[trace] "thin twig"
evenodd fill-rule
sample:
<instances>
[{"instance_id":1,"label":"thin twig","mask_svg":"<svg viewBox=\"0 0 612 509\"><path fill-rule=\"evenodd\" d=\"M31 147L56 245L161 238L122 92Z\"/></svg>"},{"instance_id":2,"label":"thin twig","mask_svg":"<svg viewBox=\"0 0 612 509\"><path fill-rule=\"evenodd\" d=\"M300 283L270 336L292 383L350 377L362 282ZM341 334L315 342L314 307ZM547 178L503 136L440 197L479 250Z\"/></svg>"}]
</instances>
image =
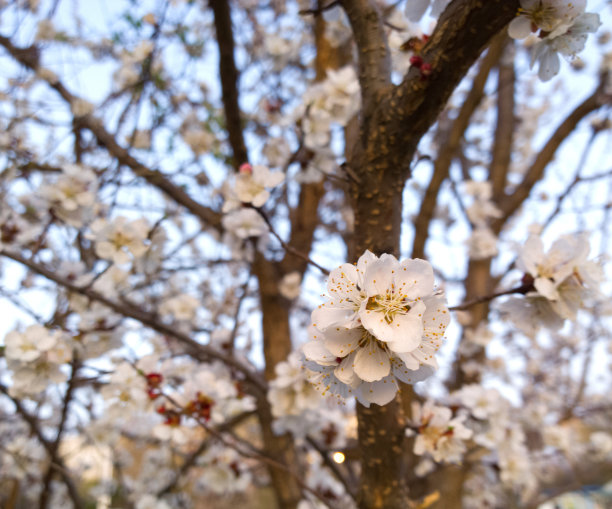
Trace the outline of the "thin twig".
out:
<instances>
[{"instance_id":1,"label":"thin twig","mask_svg":"<svg viewBox=\"0 0 612 509\"><path fill-rule=\"evenodd\" d=\"M202 441L196 450L191 453L176 472L174 478L163 488L157 492L157 497L159 498L173 490L179 482L182 477L193 467L198 459L210 445L211 440L209 438L202 440ZM248 418L255 415L255 411L251 411L247 412L244 412L238 415L218 426L218 431L223 432L241 423Z\"/></svg>"},{"instance_id":2,"label":"thin twig","mask_svg":"<svg viewBox=\"0 0 612 509\"><path fill-rule=\"evenodd\" d=\"M287 251L304 260L318 269L325 275L329 275L330 271L326 269L311 259L306 254L302 253L286 243L279 235L274 229L269 219L261 209L253 207L260 215L264 220L268 226L271 233L279 242L283 248Z\"/></svg>"},{"instance_id":3,"label":"thin twig","mask_svg":"<svg viewBox=\"0 0 612 509\"><path fill-rule=\"evenodd\" d=\"M483 303L488 302L498 297L514 294L525 294L534 289L532 281L515 288L499 292L489 295L476 298L460 305L454 306L447 308L451 311L460 311L468 309L473 306L479 304Z\"/></svg>"},{"instance_id":4,"label":"thin twig","mask_svg":"<svg viewBox=\"0 0 612 509\"><path fill-rule=\"evenodd\" d=\"M71 373L65 393L63 405L55 439L50 445L48 452L51 460L43 479L43 487L39 499L39 505L40 509L46 509L51 495L51 482L53 478L54 470L53 466L55 457L57 456L68 415L68 410L74 394L75 384L75 380L80 364L75 352L73 352L73 359L71 363Z\"/></svg>"}]
</instances>

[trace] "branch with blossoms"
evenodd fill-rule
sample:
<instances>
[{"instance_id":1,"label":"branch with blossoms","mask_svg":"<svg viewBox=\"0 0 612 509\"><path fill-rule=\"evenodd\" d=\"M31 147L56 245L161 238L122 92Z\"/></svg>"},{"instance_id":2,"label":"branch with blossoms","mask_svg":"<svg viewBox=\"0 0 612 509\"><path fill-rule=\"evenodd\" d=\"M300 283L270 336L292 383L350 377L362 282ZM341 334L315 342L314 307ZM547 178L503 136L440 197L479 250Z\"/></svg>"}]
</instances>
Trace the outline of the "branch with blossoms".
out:
<instances>
[{"instance_id":1,"label":"branch with blossoms","mask_svg":"<svg viewBox=\"0 0 612 509\"><path fill-rule=\"evenodd\" d=\"M270 466L274 469L278 469L291 475L291 476L304 492L314 495L320 501L333 509L341 509L331 502L328 497L307 485L302 479L298 472L289 466L280 462L267 454L262 450L258 449L252 444L230 432L232 439L229 440L219 433L212 429L205 423L198 423L225 445L236 450L243 457L255 459L262 463Z\"/></svg>"},{"instance_id":2,"label":"branch with blossoms","mask_svg":"<svg viewBox=\"0 0 612 509\"><path fill-rule=\"evenodd\" d=\"M136 175L144 178L147 182L160 190L202 220L204 224L219 229L220 216L217 212L199 203L180 187L171 182L164 174L157 170L153 170L142 164L117 142L115 136L108 132L101 121L93 116L93 107L87 102L73 94L68 89L55 75L50 76L46 75L45 79L50 87L56 90L59 94L74 111L75 121L92 132L101 146L106 148L110 154L122 164L132 169ZM19 48L13 45L10 39L0 35L0 44L20 63L35 72L40 72L38 58L34 58L33 55L38 55L38 49L34 46L26 48Z\"/></svg>"},{"instance_id":3,"label":"branch with blossoms","mask_svg":"<svg viewBox=\"0 0 612 509\"><path fill-rule=\"evenodd\" d=\"M210 446L212 441L210 436L201 441L196 450L193 451L184 461L177 471L173 480L169 482L166 486L162 488L157 492L157 496L159 497L171 492L177 487L179 483L188 473L191 468L195 466L198 459ZM248 419L256 415L255 411L248 411L234 417L216 427L216 429L220 434L239 425Z\"/></svg>"},{"instance_id":4,"label":"branch with blossoms","mask_svg":"<svg viewBox=\"0 0 612 509\"><path fill-rule=\"evenodd\" d=\"M221 360L227 365L233 367L240 373L259 390L263 389L263 382L249 369L245 367L236 359L227 358L225 354L213 350L209 347L195 343L185 335L160 322L155 315L147 313L137 308L131 303L123 299L121 303L114 302L92 289L90 284L84 287L79 287L72 282L64 279L43 266L14 253L10 253L3 250L1 254L28 267L32 271L54 282L68 290L85 296L106 306L123 316L135 319L157 331L169 337L175 338L187 346L192 356L204 360L211 358ZM238 451L242 454L258 459L274 467L283 469L295 477L298 477L293 471L277 460L272 459L258 453L254 449L250 452ZM158 389L161 381L160 377L154 373L146 376L150 389L148 397L156 399L162 394ZM173 409L163 408L160 412L166 419L166 425L173 426L178 424L183 411L179 412ZM197 403L195 408L185 409L186 415L200 417L201 412L209 408L207 404ZM328 460L325 451L315 449L323 455L324 461ZM304 485L307 491L316 495L316 491ZM205 424L206 430L214 434L214 430ZM193 413L196 407L199 408L197 415ZM300 479L296 479L299 485L303 484ZM226 431L224 426L220 431ZM337 469L332 470L338 473Z\"/></svg>"},{"instance_id":5,"label":"branch with blossoms","mask_svg":"<svg viewBox=\"0 0 612 509\"><path fill-rule=\"evenodd\" d=\"M81 287L59 276L53 271L45 267L41 264L25 258L19 254L4 250L0 250L0 255L13 260L25 266L36 273L72 292L82 295L102 304L125 317L134 319L156 331L169 337L174 338L184 345L193 356L201 360L217 359L234 368L244 375L247 380L252 383L254 388L265 392L265 382L250 368L244 365L241 361L216 350L207 345L202 345L173 327L160 322L156 314L144 311L125 299L120 302L115 302L87 286Z\"/></svg>"},{"instance_id":6,"label":"branch with blossoms","mask_svg":"<svg viewBox=\"0 0 612 509\"><path fill-rule=\"evenodd\" d=\"M156 375L151 383L151 374L146 376L149 384L153 383L157 391L155 397L161 397L173 406L169 409L164 403L158 408L158 412L166 418L165 424L169 426L178 426L183 416L192 417L200 427L221 443L234 450L243 457L254 459L261 463L283 471L291 475L304 492L310 493L323 503L333 508L336 506L330 503L330 500L317 490L307 485L293 468L279 461L246 440L241 438L232 431L232 426L223 427L223 430L209 425L211 407L215 402L204 395L200 395L194 400L182 405L171 396L160 390L159 385L161 381ZM231 438L224 436L228 434Z\"/></svg>"},{"instance_id":7,"label":"branch with blossoms","mask_svg":"<svg viewBox=\"0 0 612 509\"><path fill-rule=\"evenodd\" d=\"M443 11L433 33L429 38L420 55L422 60L432 67L425 80L421 79L421 74L418 68L409 68L401 84L393 90L383 107L390 108L390 104L396 104L392 114L392 121L398 133L397 143L412 147L414 140L419 140L436 119L441 109L454 89L494 36L503 30L506 25L512 20L519 6L518 0L506 1L495 0L484 3L473 0L453 0ZM405 161L403 167L409 167L410 161Z\"/></svg>"},{"instance_id":8,"label":"branch with blossoms","mask_svg":"<svg viewBox=\"0 0 612 509\"><path fill-rule=\"evenodd\" d=\"M154 8L129 4L110 39L88 33L86 15L76 31L45 2L12 2L3 7L0 42L9 65L0 145L5 151L0 182L5 204L0 213L0 257L6 264L7 301L20 292L37 305L41 294L49 303L29 315L17 313L0 349L8 391L36 421L41 432L55 422L50 443L62 451L78 435L115 452L113 478L122 498L137 509L169 509L208 495L242 492L248 506L262 487L281 507L311 509L324 501L316 493L344 508L379 509L430 506L436 497L444 508L528 506L567 479L549 467L568 464L582 483L598 477L583 475L573 459L606 471L612 436L595 404L596 355L605 348L608 335L581 311L602 300L598 287L603 277L587 246L609 246L610 197L595 179L587 190L571 182L563 140L579 141L587 105L566 126L557 99L571 110L574 82L539 89L520 56L528 51L544 77L555 69L555 59L579 48L598 23L583 0L568 4L558 0L378 0L246 3L221 1L165 3ZM8 399L17 426L0 428L0 477L7 471L50 505L70 504L58 477L41 459L49 455ZM560 184L576 201L576 231L601 225L602 234L562 236L549 248L534 234L519 247L530 219L540 223L547 203L532 211L537 181L549 192ZM450 382L433 380L452 310L462 333ZM312 257L324 251L325 266L347 262L329 273L326 300L312 314ZM98 101L98 87L76 88L103 73L80 72L81 62L115 70ZM502 391L485 387L490 380L513 387L521 403L513 407ZM450 309L435 280L464 300ZM538 160L535 142L562 133ZM52 421L36 416L29 403L54 411ZM73 346L84 365L69 377ZM101 477L90 493L114 494ZM396 258L413 234L411 260ZM76 457L62 457L71 472L83 472ZM54 57L79 48L77 63ZM525 44L507 40L506 23L514 37L529 33ZM496 266L516 257L516 264L495 276ZM551 484L538 486L540 460ZM242 417L257 415L243 436ZM432 161L432 169L414 163L414 156ZM597 163L597 144L583 164ZM135 447L133 467L124 463ZM313 16L296 16L303 6ZM490 355L503 348L503 360ZM419 210L416 222L405 217Z\"/></svg>"}]
</instances>

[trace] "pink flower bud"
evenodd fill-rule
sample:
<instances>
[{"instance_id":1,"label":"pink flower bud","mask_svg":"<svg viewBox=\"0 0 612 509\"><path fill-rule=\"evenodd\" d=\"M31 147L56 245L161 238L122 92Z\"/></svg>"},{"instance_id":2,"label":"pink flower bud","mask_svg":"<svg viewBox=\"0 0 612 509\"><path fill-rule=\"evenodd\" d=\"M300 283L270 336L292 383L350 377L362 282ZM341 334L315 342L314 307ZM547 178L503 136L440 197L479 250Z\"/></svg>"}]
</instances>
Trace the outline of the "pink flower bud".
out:
<instances>
[{"instance_id":1,"label":"pink flower bud","mask_svg":"<svg viewBox=\"0 0 612 509\"><path fill-rule=\"evenodd\" d=\"M239 168L239 172L242 174L251 174L252 172L252 166L248 163L243 163Z\"/></svg>"},{"instance_id":2,"label":"pink flower bud","mask_svg":"<svg viewBox=\"0 0 612 509\"><path fill-rule=\"evenodd\" d=\"M423 64L423 58L417 55L415 55L410 58L410 64L415 67L420 69Z\"/></svg>"}]
</instances>

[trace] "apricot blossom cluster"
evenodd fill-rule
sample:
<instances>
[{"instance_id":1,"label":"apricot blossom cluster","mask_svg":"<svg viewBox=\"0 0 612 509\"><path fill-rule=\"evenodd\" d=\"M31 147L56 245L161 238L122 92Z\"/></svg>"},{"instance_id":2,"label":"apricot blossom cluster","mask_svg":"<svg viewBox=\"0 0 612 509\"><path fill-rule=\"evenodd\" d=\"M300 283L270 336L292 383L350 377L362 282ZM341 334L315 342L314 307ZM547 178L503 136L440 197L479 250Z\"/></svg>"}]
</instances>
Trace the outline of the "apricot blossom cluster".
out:
<instances>
[{"instance_id":1,"label":"apricot blossom cluster","mask_svg":"<svg viewBox=\"0 0 612 509\"><path fill-rule=\"evenodd\" d=\"M601 24L599 14L585 12L587 0L522 0L517 17L510 24L508 28L510 37L517 39L524 39L532 34L537 34L538 40L532 47L531 66L538 62L539 69L538 74L541 81L548 81L560 71L560 61L558 53L571 58L584 49L588 34L596 32Z\"/></svg>"},{"instance_id":2,"label":"apricot blossom cluster","mask_svg":"<svg viewBox=\"0 0 612 509\"><path fill-rule=\"evenodd\" d=\"M327 287L331 298L312 312L312 340L302 348L307 359L306 367L312 371L311 381L323 393L331 392L342 397L353 395L366 407L371 403L384 405L393 399L398 389L398 381L411 384L425 379L437 369L435 354L441 344L449 319L448 310L442 292L435 291L433 270L429 262L419 259L407 259L400 262L392 255L384 254L379 258L367 250L355 265L346 263L331 272Z\"/></svg>"}]
</instances>

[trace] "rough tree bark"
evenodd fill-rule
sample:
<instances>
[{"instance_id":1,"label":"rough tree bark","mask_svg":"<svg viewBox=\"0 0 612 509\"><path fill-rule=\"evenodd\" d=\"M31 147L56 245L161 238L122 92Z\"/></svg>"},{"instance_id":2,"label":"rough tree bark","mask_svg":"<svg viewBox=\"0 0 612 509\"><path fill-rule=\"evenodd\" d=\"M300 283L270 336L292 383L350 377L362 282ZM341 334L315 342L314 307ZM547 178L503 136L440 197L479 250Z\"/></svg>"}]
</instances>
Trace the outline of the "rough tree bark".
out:
<instances>
[{"instance_id":1,"label":"rough tree bark","mask_svg":"<svg viewBox=\"0 0 612 509\"><path fill-rule=\"evenodd\" d=\"M517 12L518 0L481 2L473 0L454 0L446 9L423 52L424 61L432 63L433 73L423 79L416 68L411 69L399 86L392 86L388 51L383 26L383 15L371 0L343 0L342 4L350 20L358 50L363 109L360 121L360 137L348 157L348 165L357 177L352 186L352 196L355 219L355 234L349 251L352 262L367 249L378 255L385 253L399 254L403 187L410 174L410 165L420 139L434 122L453 90L495 34L501 31ZM404 461L404 419L399 403L395 401L383 407L373 405L367 409L358 405L358 424L362 471L358 502L361 509L390 509L407 507L408 491Z\"/></svg>"}]
</instances>

